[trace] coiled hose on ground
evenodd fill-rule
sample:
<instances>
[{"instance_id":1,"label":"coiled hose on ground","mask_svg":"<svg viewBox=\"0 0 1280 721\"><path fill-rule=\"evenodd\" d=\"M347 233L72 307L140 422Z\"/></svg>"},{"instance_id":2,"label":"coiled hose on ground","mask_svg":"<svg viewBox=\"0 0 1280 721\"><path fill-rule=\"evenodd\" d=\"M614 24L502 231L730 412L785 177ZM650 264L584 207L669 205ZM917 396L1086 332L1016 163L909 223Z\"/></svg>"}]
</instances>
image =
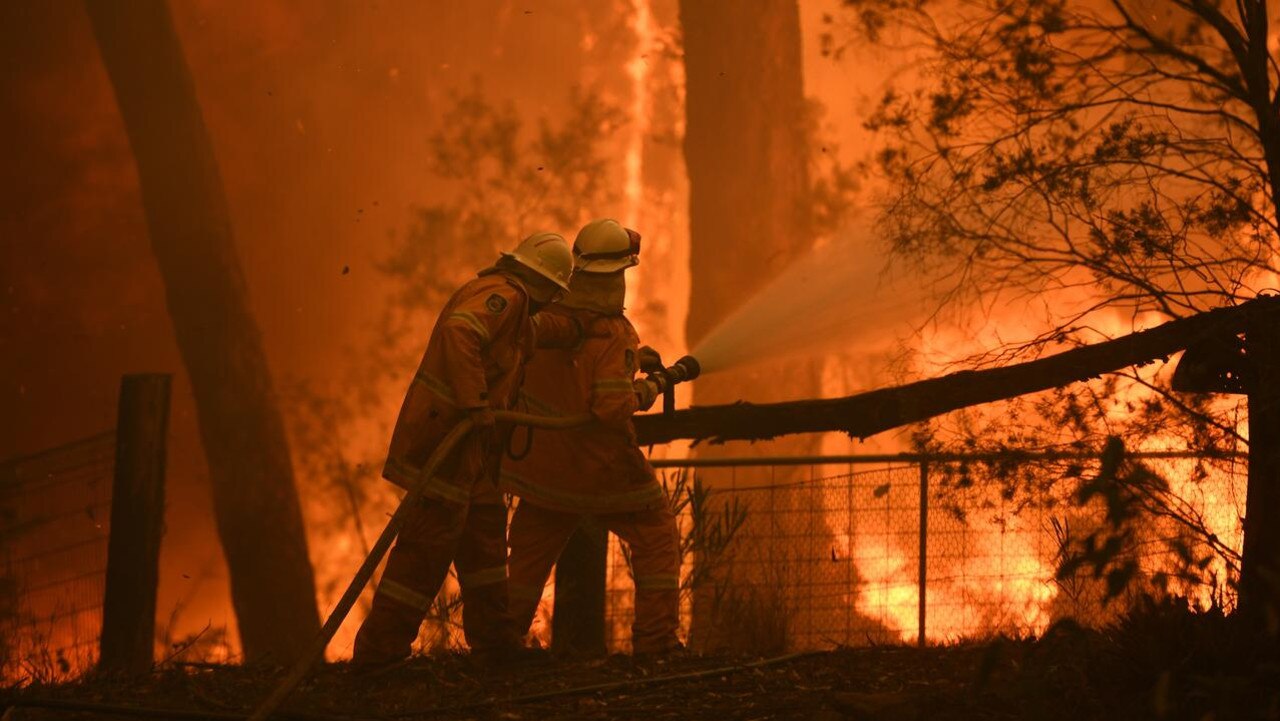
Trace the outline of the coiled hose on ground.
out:
<instances>
[{"instance_id":1,"label":"coiled hose on ground","mask_svg":"<svg viewBox=\"0 0 1280 721\"><path fill-rule=\"evenodd\" d=\"M317 661L321 659L328 644L349 613L398 534L401 527L406 509L416 504L424 494L424 480L432 477L437 469L474 427L470 418L464 418L445 436L425 465L418 481L404 496L312 644L295 663L274 690L253 712L248 721L265 721L306 676ZM534 428L564 430L584 425L593 421L590 414L556 417L541 416L511 411L494 411L497 421Z\"/></svg>"}]
</instances>

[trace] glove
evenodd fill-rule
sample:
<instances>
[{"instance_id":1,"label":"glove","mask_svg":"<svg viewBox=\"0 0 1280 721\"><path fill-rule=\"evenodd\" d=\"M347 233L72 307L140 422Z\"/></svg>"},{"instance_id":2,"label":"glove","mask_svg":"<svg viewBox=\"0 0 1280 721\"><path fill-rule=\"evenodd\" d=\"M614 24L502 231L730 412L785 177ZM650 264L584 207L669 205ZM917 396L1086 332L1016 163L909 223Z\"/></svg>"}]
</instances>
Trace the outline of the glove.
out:
<instances>
[{"instance_id":1,"label":"glove","mask_svg":"<svg viewBox=\"0 0 1280 721\"><path fill-rule=\"evenodd\" d=\"M647 410L652 407L659 393L659 391L656 384L646 379L638 379L632 382L639 404L639 410Z\"/></svg>"},{"instance_id":2,"label":"glove","mask_svg":"<svg viewBox=\"0 0 1280 721\"><path fill-rule=\"evenodd\" d=\"M653 348L648 345L639 347L637 355L639 370L645 373L650 373L663 369L663 364L660 354Z\"/></svg>"}]
</instances>

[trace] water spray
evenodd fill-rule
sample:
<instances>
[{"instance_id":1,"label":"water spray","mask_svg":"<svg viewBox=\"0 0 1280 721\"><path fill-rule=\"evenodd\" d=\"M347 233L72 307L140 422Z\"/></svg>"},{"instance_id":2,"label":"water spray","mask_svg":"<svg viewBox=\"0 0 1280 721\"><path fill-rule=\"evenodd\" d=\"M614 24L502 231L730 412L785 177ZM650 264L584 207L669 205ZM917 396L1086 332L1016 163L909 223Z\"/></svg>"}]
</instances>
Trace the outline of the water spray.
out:
<instances>
[{"instance_id":1,"label":"water spray","mask_svg":"<svg viewBox=\"0 0 1280 721\"><path fill-rule=\"evenodd\" d=\"M928 316L931 279L912 274L891 274L880 252L879 233L867 221L852 223L839 234L800 256L758 291L743 298L741 303L695 343L690 352L699 360L703 373L713 373L793 356L820 357L830 352L874 352L891 346L897 337L911 333L913 326Z\"/></svg>"}]
</instances>

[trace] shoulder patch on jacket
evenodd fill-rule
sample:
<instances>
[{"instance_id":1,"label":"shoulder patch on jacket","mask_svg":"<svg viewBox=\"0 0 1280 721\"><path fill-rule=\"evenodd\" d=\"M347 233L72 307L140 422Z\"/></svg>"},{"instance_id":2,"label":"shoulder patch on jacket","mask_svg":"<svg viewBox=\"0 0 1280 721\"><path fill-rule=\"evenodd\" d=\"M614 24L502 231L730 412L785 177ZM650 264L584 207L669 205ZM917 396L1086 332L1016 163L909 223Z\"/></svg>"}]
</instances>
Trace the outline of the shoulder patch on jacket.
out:
<instances>
[{"instance_id":1,"label":"shoulder patch on jacket","mask_svg":"<svg viewBox=\"0 0 1280 721\"><path fill-rule=\"evenodd\" d=\"M504 312L508 305L508 300L498 293L493 293L486 299L485 304L486 309L492 313L498 315Z\"/></svg>"}]
</instances>

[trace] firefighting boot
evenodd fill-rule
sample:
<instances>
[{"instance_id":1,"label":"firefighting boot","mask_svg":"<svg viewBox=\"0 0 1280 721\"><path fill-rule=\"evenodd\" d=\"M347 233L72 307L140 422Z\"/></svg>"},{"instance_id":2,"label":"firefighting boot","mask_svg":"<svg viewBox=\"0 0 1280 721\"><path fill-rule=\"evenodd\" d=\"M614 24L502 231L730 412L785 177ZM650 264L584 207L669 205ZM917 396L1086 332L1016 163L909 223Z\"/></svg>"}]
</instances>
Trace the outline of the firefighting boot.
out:
<instances>
[{"instance_id":1,"label":"firefighting boot","mask_svg":"<svg viewBox=\"0 0 1280 721\"><path fill-rule=\"evenodd\" d=\"M680 662L691 657L691 652L682 644L676 641L675 645L659 651L638 651L633 653L632 660L635 666L662 666Z\"/></svg>"},{"instance_id":2,"label":"firefighting boot","mask_svg":"<svg viewBox=\"0 0 1280 721\"><path fill-rule=\"evenodd\" d=\"M612 520L616 532L631 545L635 588L635 615L632 628L634 653L638 655L651 654L665 654L680 648L677 633L679 618L679 567L678 534L674 517L667 509L621 514Z\"/></svg>"},{"instance_id":3,"label":"firefighting boot","mask_svg":"<svg viewBox=\"0 0 1280 721\"><path fill-rule=\"evenodd\" d=\"M634 655L661 655L682 649L677 634L679 619L679 589L667 587L677 582L662 579L663 587L658 589L646 588L642 585L648 579L636 578L635 609L632 644Z\"/></svg>"},{"instance_id":4,"label":"firefighting boot","mask_svg":"<svg viewBox=\"0 0 1280 721\"><path fill-rule=\"evenodd\" d=\"M390 553L382 579L375 593L370 613L357 634L352 661L354 666L382 666L408 657L422 621L444 581L465 522L467 506L436 501L425 501L407 515L398 540Z\"/></svg>"},{"instance_id":5,"label":"firefighting boot","mask_svg":"<svg viewBox=\"0 0 1280 721\"><path fill-rule=\"evenodd\" d=\"M477 665L486 668L499 668L519 663L526 655L520 643L520 637L514 630L508 611L508 579L506 537L507 508L499 503L472 503L455 560L463 603L462 615L464 635Z\"/></svg>"},{"instance_id":6,"label":"firefighting boot","mask_svg":"<svg viewBox=\"0 0 1280 721\"><path fill-rule=\"evenodd\" d=\"M383 591L385 580L375 594L371 611L357 633L351 663L353 670L364 671L380 669L405 659L410 656L412 643L417 634L425 613L416 606L402 603Z\"/></svg>"}]
</instances>

